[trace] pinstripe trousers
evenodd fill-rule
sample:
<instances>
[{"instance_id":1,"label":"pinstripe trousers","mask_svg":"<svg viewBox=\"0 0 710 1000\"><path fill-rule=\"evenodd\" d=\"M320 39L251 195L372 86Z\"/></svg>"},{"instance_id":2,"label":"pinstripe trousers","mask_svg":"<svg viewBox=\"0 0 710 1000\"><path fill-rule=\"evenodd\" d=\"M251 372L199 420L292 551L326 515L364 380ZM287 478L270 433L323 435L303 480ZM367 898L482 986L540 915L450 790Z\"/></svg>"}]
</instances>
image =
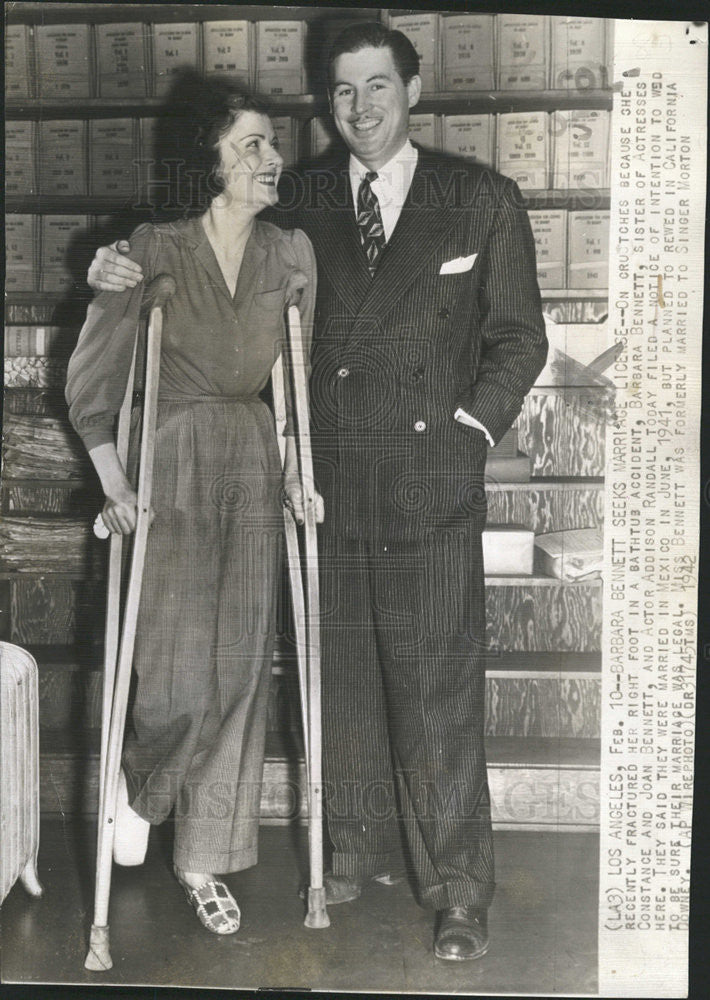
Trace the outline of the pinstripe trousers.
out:
<instances>
[{"instance_id":1,"label":"pinstripe trousers","mask_svg":"<svg viewBox=\"0 0 710 1000\"><path fill-rule=\"evenodd\" d=\"M435 534L421 542L381 545L324 534L321 554L322 584L324 775L328 828L333 847L333 872L360 878L387 870L401 842L421 902L436 909L457 905L489 906L494 890L493 852L484 745L484 672L485 604L480 529L465 527Z\"/></svg>"}]
</instances>

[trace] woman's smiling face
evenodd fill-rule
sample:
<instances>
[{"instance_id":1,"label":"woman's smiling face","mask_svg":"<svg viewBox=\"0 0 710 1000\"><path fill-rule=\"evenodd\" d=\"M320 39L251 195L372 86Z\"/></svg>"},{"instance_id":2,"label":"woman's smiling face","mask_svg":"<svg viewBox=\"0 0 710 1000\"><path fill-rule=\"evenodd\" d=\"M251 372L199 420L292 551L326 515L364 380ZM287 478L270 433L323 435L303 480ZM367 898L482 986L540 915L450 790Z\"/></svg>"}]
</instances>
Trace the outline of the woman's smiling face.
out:
<instances>
[{"instance_id":1,"label":"woman's smiling face","mask_svg":"<svg viewBox=\"0 0 710 1000\"><path fill-rule=\"evenodd\" d=\"M258 211L278 201L277 187L283 166L283 160L278 149L278 141L268 115L253 111L243 111L225 134L219 139L220 173L224 181L224 192L222 197L228 197L230 201L253 207Z\"/></svg>"}]
</instances>

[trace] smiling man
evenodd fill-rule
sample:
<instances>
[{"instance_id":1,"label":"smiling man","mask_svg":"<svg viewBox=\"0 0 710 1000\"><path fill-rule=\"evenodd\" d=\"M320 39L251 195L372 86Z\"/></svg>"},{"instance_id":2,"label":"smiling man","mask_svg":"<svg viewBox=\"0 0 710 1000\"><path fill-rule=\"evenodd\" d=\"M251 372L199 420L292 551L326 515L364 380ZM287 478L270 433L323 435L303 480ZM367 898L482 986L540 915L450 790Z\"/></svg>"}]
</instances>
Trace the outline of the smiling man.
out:
<instances>
[{"instance_id":1,"label":"smiling man","mask_svg":"<svg viewBox=\"0 0 710 1000\"><path fill-rule=\"evenodd\" d=\"M320 271L312 381L312 414L317 476L327 509L322 541L323 585L324 756L330 833L335 849L328 897L334 902L359 896L366 879L390 871L403 829L405 856L420 901L437 911L433 949L438 958L459 961L480 958L488 948L487 912L494 892L493 852L484 748L485 614L481 537L487 513L483 483L487 446L498 441L513 422L547 354L535 265L534 243L520 193L512 182L484 168L417 148L408 139L408 120L421 92L417 54L404 34L370 23L347 29L334 43L329 59L329 97L335 124L350 153L344 162L311 178L310 196L297 218L313 241Z\"/></svg>"},{"instance_id":2,"label":"smiling man","mask_svg":"<svg viewBox=\"0 0 710 1000\"><path fill-rule=\"evenodd\" d=\"M404 35L373 22L347 28L335 41L329 57L329 98L336 126L350 153L327 168L304 173L295 187L299 200L279 221L303 229L312 240L318 264L318 288L312 362L311 403L315 468L327 515L321 533L324 757L328 827L334 850L332 871L325 880L329 904L355 900L372 877L385 882L403 848L418 900L436 911L434 953L441 959L460 961L481 957L488 948L487 912L494 893L493 851L484 747L485 617L482 533L486 517L484 478L487 445L497 442L512 424L547 355L531 230L516 184L489 169L418 148L408 140L408 119L421 91L417 53ZM104 248L92 264L89 283L105 290L137 277L133 264Z\"/></svg>"}]
</instances>

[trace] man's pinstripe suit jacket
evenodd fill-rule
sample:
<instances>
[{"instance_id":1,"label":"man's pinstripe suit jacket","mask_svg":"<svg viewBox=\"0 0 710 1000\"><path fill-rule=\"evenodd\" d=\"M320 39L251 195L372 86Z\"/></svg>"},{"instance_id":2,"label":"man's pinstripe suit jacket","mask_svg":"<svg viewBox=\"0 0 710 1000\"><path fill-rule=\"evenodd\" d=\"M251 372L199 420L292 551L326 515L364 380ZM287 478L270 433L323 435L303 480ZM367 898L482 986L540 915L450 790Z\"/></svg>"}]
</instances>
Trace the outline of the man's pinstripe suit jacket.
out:
<instances>
[{"instance_id":1,"label":"man's pinstripe suit jacket","mask_svg":"<svg viewBox=\"0 0 710 1000\"><path fill-rule=\"evenodd\" d=\"M295 210L288 223L302 228L313 241L318 267L318 287L312 360L311 401L316 478L326 503L326 532L377 542L416 540L470 520L483 529L486 511L483 478L487 447L484 433L453 419L460 406L499 440L520 412L523 400L545 362L547 345L536 276L534 241L520 192L513 182L495 172L458 159L421 150L406 203L373 279L368 272L355 219L346 156L329 168L303 173L292 190ZM440 273L443 263L476 254L471 268L459 273Z\"/></svg>"}]
</instances>

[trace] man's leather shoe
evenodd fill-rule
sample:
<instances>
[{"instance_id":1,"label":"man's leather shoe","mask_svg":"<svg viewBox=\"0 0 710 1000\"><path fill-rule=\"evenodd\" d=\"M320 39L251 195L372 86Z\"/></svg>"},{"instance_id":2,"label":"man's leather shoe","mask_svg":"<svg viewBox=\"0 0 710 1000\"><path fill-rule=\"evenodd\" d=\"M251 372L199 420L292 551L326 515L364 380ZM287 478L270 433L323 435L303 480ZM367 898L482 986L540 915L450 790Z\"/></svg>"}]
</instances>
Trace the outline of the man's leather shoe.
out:
<instances>
[{"instance_id":1,"label":"man's leather shoe","mask_svg":"<svg viewBox=\"0 0 710 1000\"><path fill-rule=\"evenodd\" d=\"M343 875L336 875L332 873L326 873L324 876L324 881L326 905L334 905L351 901L360 897L362 890L362 880Z\"/></svg>"},{"instance_id":2,"label":"man's leather shoe","mask_svg":"<svg viewBox=\"0 0 710 1000\"><path fill-rule=\"evenodd\" d=\"M487 911L483 908L472 906L457 906L438 911L440 919L434 943L434 952L437 958L454 961L466 961L482 957L488 949L489 943L487 924Z\"/></svg>"},{"instance_id":3,"label":"man's leather shoe","mask_svg":"<svg viewBox=\"0 0 710 1000\"><path fill-rule=\"evenodd\" d=\"M363 880L351 876L337 875L329 872L324 874L323 881L326 894L326 905L335 905L355 900L360 897L363 886ZM401 876L387 872L383 872L372 876L372 880L386 886L392 886L400 884L403 880ZM305 899L308 891L303 887L299 892L300 898Z\"/></svg>"},{"instance_id":4,"label":"man's leather shoe","mask_svg":"<svg viewBox=\"0 0 710 1000\"><path fill-rule=\"evenodd\" d=\"M334 905L351 901L360 897L362 889L362 881L352 877L330 873L324 873L323 884L325 889L326 905ZM299 897L305 900L307 895L307 888L302 886L299 890Z\"/></svg>"}]
</instances>

